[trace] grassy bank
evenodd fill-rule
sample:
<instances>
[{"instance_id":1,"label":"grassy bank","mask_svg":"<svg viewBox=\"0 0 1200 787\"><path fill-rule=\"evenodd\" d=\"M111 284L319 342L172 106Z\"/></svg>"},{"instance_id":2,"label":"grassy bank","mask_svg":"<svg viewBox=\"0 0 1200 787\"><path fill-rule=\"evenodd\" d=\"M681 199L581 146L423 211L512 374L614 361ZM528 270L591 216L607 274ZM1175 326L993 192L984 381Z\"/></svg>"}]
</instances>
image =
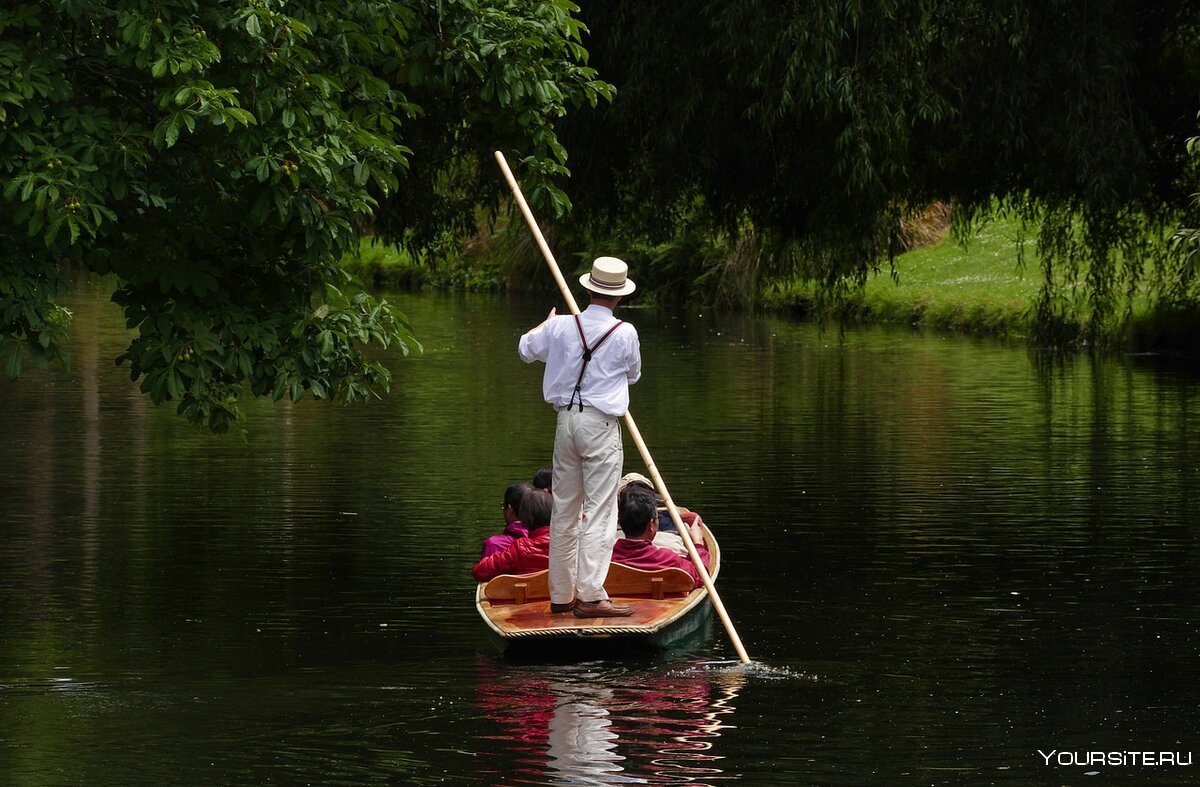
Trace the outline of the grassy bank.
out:
<instances>
[{"instance_id":1,"label":"grassy bank","mask_svg":"<svg viewBox=\"0 0 1200 787\"><path fill-rule=\"evenodd\" d=\"M406 251L370 238L364 238L361 242L358 256L348 255L341 260L343 267L355 275L369 288L389 290L414 290L426 287L445 289L480 291L500 290L504 287L507 274L504 266L499 259L482 258L475 255L454 261L419 261Z\"/></svg>"},{"instance_id":2,"label":"grassy bank","mask_svg":"<svg viewBox=\"0 0 1200 787\"><path fill-rule=\"evenodd\" d=\"M1032 314L1032 307L1042 281L1031 237L1022 238L1018 221L994 219L983 226L964 248L949 236L929 246L896 257L894 277L886 264L868 280L862 291L851 295L848 302L838 307L839 313L852 321L916 325L969 333L1002 336L1020 336L1026 334ZM810 312L818 300L812 283L794 282L765 296L771 307ZM1017 252L1024 245L1024 268Z\"/></svg>"},{"instance_id":3,"label":"grassy bank","mask_svg":"<svg viewBox=\"0 0 1200 787\"><path fill-rule=\"evenodd\" d=\"M426 282L426 273L406 251L365 237L360 242L359 255L347 255L342 260L342 266L361 280L367 287L375 289L408 290L421 288Z\"/></svg>"},{"instance_id":4,"label":"grassy bank","mask_svg":"<svg viewBox=\"0 0 1200 787\"><path fill-rule=\"evenodd\" d=\"M886 323L1005 338L1024 338L1030 334L1035 304L1043 279L1031 231L1023 234L1018 220L995 218L984 224L963 246L951 237L896 257L894 277L885 261L862 289L821 316L856 323ZM511 264L500 257L476 253L457 261L419 264L403 251L365 239L358 259L346 258L345 265L369 286L390 289L415 289L423 287L474 290L500 290L509 286ZM1193 311L1175 311L1152 307L1149 297L1137 297L1130 320L1113 339L1114 345L1133 350L1167 350L1200 355L1200 316ZM766 308L812 315L820 302L813 283L796 281L772 288L759 300ZM1087 320L1089 306L1082 293L1066 309L1067 334ZM1024 248L1023 266L1018 250Z\"/></svg>"},{"instance_id":5,"label":"grassy bank","mask_svg":"<svg viewBox=\"0 0 1200 787\"><path fill-rule=\"evenodd\" d=\"M869 280L862 292L854 294L842 309L842 315L856 321L928 325L942 329L999 335L1023 335L1030 316L1030 309L1040 285L1040 270L1033 255L1031 239L1025 239L1027 268L1023 273L1018 264L1019 225L1014 221L997 220L986 224L964 249L950 238L897 257L895 280L886 268ZM369 239L363 241L358 258L347 257L343 264L371 287L391 289L440 288L482 290L502 289L507 278L501 264L477 257L458 264L421 265L405 252ZM768 308L811 313L816 298L812 283L798 282L774 289L764 296Z\"/></svg>"},{"instance_id":6,"label":"grassy bank","mask_svg":"<svg viewBox=\"0 0 1200 787\"><path fill-rule=\"evenodd\" d=\"M1043 277L1032 232L1022 233L1019 221L994 218L977 231L965 246L948 236L929 246L903 254L895 260L895 277L886 265L843 305L833 306L825 317L838 317L859 323L888 323L1006 338L1025 338L1031 335L1034 312ZM1135 296L1128 320L1118 318L1102 341L1111 348L1142 352L1167 352L1200 357L1200 314L1193 308L1174 308L1153 302L1145 284ZM1062 319L1064 336L1078 336L1092 309L1083 286L1065 287L1067 303ZM767 298L771 305L810 313L818 300L810 283L793 283Z\"/></svg>"},{"instance_id":7,"label":"grassy bank","mask_svg":"<svg viewBox=\"0 0 1200 787\"><path fill-rule=\"evenodd\" d=\"M1030 336L1036 301L1041 288L1043 274L1036 252L1032 229L1023 235L1018 220L995 218L987 222L964 246L948 236L931 245L896 257L894 278L885 263L861 290L823 316L859 323L889 323L1005 338L1022 338ZM1114 348L1135 351L1165 351L1200 356L1200 315L1193 309L1176 309L1154 304L1144 287L1136 297L1127 323L1118 321L1105 341ZM794 282L765 296L769 306L812 314L819 300L811 283ZM1083 288L1066 288L1066 309L1062 319L1064 336L1079 335L1091 311ZM1024 248L1023 266L1018 254Z\"/></svg>"}]
</instances>

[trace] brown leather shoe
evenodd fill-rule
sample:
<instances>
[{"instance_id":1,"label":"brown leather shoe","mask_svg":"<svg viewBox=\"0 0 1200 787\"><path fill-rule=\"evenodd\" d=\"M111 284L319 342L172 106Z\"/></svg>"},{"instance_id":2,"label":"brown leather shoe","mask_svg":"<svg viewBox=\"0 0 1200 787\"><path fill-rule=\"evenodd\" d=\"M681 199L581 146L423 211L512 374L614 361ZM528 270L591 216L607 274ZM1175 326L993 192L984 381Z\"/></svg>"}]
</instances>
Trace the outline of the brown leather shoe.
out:
<instances>
[{"instance_id":1,"label":"brown leather shoe","mask_svg":"<svg viewBox=\"0 0 1200 787\"><path fill-rule=\"evenodd\" d=\"M581 618L623 617L633 615L634 609L630 606L613 604L610 600L601 600L603 601L589 602L577 601L574 611L575 616Z\"/></svg>"},{"instance_id":2,"label":"brown leather shoe","mask_svg":"<svg viewBox=\"0 0 1200 787\"><path fill-rule=\"evenodd\" d=\"M572 611L576 608L577 603L574 599L573 601L563 604L551 602L550 607L550 612L553 614L558 614Z\"/></svg>"}]
</instances>

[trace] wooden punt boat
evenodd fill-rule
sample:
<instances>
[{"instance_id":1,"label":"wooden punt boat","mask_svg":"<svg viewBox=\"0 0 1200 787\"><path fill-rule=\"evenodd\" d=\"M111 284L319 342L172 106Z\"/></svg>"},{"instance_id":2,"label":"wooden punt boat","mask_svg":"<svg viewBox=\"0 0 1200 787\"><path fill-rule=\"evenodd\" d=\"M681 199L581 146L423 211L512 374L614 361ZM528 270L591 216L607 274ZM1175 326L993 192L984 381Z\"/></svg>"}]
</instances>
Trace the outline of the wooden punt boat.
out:
<instances>
[{"instance_id":1,"label":"wooden punt boat","mask_svg":"<svg viewBox=\"0 0 1200 787\"><path fill-rule=\"evenodd\" d=\"M570 614L550 613L547 571L521 575L501 575L477 586L476 607L488 627L506 645L528 642L615 640L637 641L658 647L667 647L695 633L710 621L711 606L708 592L704 587L694 588L691 576L683 570L672 568L655 571L644 571L613 563L606 579L605 588L611 598L635 607L632 616L613 618L578 618ZM710 530L702 524L705 543L711 557L710 574L715 584L720 568L720 550Z\"/></svg>"}]
</instances>

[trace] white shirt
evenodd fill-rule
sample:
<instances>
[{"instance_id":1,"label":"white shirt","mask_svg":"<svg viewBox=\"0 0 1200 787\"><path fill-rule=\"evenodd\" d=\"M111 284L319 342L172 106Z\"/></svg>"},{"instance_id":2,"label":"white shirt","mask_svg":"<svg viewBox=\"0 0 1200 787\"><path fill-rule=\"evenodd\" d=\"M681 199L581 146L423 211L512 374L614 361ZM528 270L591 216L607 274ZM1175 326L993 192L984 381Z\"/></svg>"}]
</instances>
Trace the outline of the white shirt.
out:
<instances>
[{"instance_id":1,"label":"white shirt","mask_svg":"<svg viewBox=\"0 0 1200 787\"><path fill-rule=\"evenodd\" d=\"M629 404L628 385L637 382L641 374L640 346L636 328L626 322L616 329L593 354L582 380L581 391L583 403L614 417L624 416ZM529 331L520 338L518 350L522 360L527 363L542 361L546 366L543 382L543 394L546 401L559 410L570 403L583 361L583 348L573 315L558 315ZM579 316L589 346L593 347L617 320L609 308L592 304Z\"/></svg>"}]
</instances>

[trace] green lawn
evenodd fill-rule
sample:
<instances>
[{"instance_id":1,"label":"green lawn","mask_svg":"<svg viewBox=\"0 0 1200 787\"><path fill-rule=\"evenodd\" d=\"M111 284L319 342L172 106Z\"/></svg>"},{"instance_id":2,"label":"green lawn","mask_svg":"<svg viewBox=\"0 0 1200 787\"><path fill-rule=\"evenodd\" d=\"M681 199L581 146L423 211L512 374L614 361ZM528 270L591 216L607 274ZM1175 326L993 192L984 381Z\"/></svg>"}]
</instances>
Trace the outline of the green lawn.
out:
<instances>
[{"instance_id":1,"label":"green lawn","mask_svg":"<svg viewBox=\"0 0 1200 787\"><path fill-rule=\"evenodd\" d=\"M881 265L881 272L868 281L862 294L855 299L855 310L875 321L918 323L951 329L994 334L1021 333L1041 284L1041 273L1030 236L1021 240L1019 223L1014 220L991 220L964 247L949 236L938 244L901 255L895 261L896 277L891 276L886 262ZM1019 265L1018 253L1021 243L1025 250L1024 268Z\"/></svg>"},{"instance_id":2,"label":"green lawn","mask_svg":"<svg viewBox=\"0 0 1200 787\"><path fill-rule=\"evenodd\" d=\"M1018 219L993 218L981 227L964 246L949 236L937 244L900 255L895 262L896 278L892 277L885 260L878 274L872 275L861 292L853 293L839 313L853 322L902 324L1001 337L1023 337L1029 335L1033 308L1042 285L1042 274L1032 230L1022 238ZM1200 312L1185 306L1177 308L1154 303L1145 284L1134 299L1130 320L1114 323L1115 333L1101 339L1131 351L1165 350L1200 355ZM810 311L816 302L814 286L810 283L795 282L768 296L768 306ZM1072 303L1064 317L1067 336L1074 335L1085 324L1091 307L1084 286L1065 288ZM1018 263L1019 243L1024 245L1025 257L1023 270Z\"/></svg>"},{"instance_id":3,"label":"green lawn","mask_svg":"<svg viewBox=\"0 0 1200 787\"><path fill-rule=\"evenodd\" d=\"M922 325L963 332L1005 336L1025 334L1032 304L1040 288L1041 274L1034 251L1034 238L1026 236L1023 241L1025 251L1024 270L1018 264L1018 244L1022 242L1018 220L991 219L963 247L949 235L937 244L900 255L895 261L894 278L886 260L880 263L880 271L870 277L862 291L851 295L844 314L853 321ZM769 298L770 305L803 309L811 308L815 292L811 283L797 282L786 286Z\"/></svg>"}]
</instances>

